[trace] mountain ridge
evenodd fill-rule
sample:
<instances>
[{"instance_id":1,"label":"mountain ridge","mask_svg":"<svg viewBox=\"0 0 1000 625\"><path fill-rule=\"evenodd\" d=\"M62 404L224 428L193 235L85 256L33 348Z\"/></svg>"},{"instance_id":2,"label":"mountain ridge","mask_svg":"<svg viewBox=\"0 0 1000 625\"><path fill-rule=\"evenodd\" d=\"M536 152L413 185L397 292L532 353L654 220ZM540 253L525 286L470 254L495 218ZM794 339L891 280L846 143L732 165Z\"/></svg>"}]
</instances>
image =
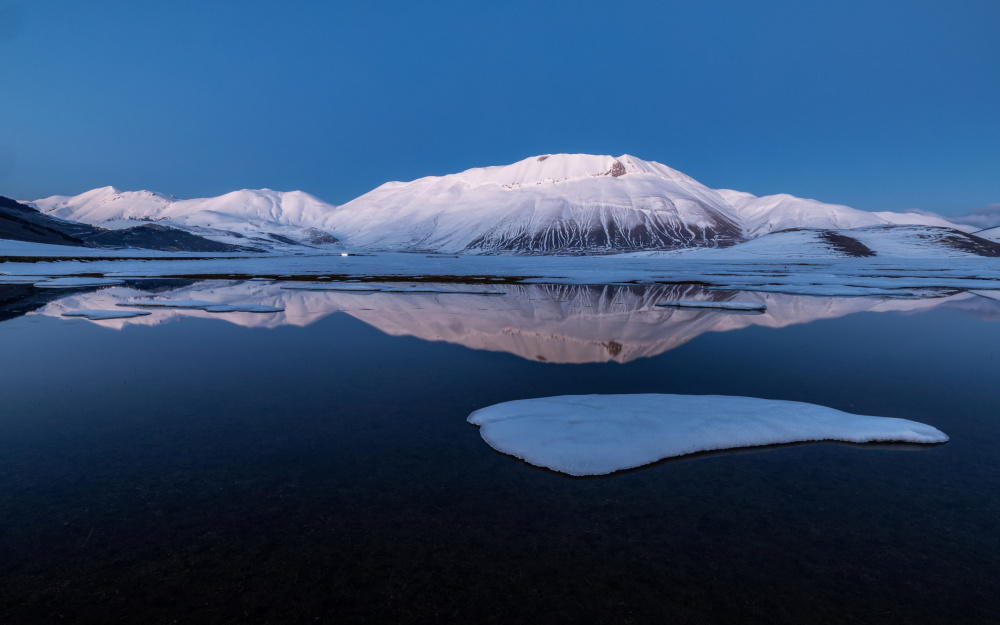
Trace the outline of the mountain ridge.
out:
<instances>
[{"instance_id":1,"label":"mountain ridge","mask_svg":"<svg viewBox=\"0 0 1000 625\"><path fill-rule=\"evenodd\" d=\"M368 250L464 253L516 253L521 254L596 253L726 247L789 228L840 230L883 225L919 225L974 230L933 215L865 211L784 194L757 197L745 192L710 188L668 166L627 155L550 154L530 157L512 164L474 168L454 174L424 177L408 182L388 182L338 207L304 192L242 189L213 198L183 200L151 191L124 192L109 186L74 196L54 196L29 203L48 215L114 229L145 221L175 227L222 243L268 247L316 246L337 243Z\"/></svg>"}]
</instances>

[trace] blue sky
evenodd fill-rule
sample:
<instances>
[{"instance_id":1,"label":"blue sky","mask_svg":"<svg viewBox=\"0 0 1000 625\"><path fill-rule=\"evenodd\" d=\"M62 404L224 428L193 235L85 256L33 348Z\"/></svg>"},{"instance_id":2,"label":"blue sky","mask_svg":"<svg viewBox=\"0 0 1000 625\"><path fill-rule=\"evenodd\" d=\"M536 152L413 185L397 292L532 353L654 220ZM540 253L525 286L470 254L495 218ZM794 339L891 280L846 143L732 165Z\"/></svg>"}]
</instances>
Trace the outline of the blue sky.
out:
<instances>
[{"instance_id":1,"label":"blue sky","mask_svg":"<svg viewBox=\"0 0 1000 625\"><path fill-rule=\"evenodd\" d=\"M408 180L556 152L626 153L672 166L707 184L765 194L783 192L873 210L926 209L950 214L1000 201L1000 4L994 0L678 2L281 2L0 0L0 194L23 199L78 193L97 186L156 190L186 198L215 195L239 188L301 189L339 204L390 180Z\"/></svg>"}]
</instances>

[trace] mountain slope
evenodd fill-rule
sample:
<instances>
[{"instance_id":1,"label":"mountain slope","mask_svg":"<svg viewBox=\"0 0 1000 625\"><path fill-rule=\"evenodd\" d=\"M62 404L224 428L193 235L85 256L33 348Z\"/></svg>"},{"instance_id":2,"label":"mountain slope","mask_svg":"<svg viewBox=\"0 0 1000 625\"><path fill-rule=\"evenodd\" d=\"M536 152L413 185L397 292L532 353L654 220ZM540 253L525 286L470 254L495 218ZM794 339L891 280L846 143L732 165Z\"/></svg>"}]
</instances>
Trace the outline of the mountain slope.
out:
<instances>
[{"instance_id":1,"label":"mountain slope","mask_svg":"<svg viewBox=\"0 0 1000 625\"><path fill-rule=\"evenodd\" d=\"M408 183L388 183L338 208L323 222L326 229L355 245L378 249L479 252L553 253L658 250L698 247L724 247L786 228L844 229L891 224L916 224L945 227L957 227L936 216L869 212L786 195L760 197L736 191L714 190L669 167L627 155L621 157L561 154L533 157L508 166L473 169L454 175L424 178Z\"/></svg>"},{"instance_id":2,"label":"mountain slope","mask_svg":"<svg viewBox=\"0 0 1000 625\"><path fill-rule=\"evenodd\" d=\"M933 258L948 258L978 256L987 257L1000 257L1000 243L952 228L918 225L878 225L843 230L795 228L771 233L722 251L714 251L712 258L864 258L868 257Z\"/></svg>"},{"instance_id":3,"label":"mountain slope","mask_svg":"<svg viewBox=\"0 0 1000 625\"><path fill-rule=\"evenodd\" d=\"M227 252L248 250L242 248L206 239L184 231L159 225L149 224L116 230L110 230L46 215L31 207L7 198L0 196L0 239L80 247L126 247L172 251Z\"/></svg>"},{"instance_id":4,"label":"mountain slope","mask_svg":"<svg viewBox=\"0 0 1000 625\"><path fill-rule=\"evenodd\" d=\"M267 189L235 191L218 197L184 200L149 191L123 192L113 187L105 187L74 196L53 196L32 202L41 212L54 217L73 220L110 229L134 227L137 222L152 222L181 229L222 243L268 247L283 245L319 245L337 242L335 237L314 227L335 207L301 191L279 192Z\"/></svg>"},{"instance_id":5,"label":"mountain slope","mask_svg":"<svg viewBox=\"0 0 1000 625\"><path fill-rule=\"evenodd\" d=\"M741 217L746 237L751 238L792 228L848 229L884 225L923 225L954 228L971 232L976 228L952 223L938 216L912 213L874 212L864 211L840 205L822 203L816 200L800 198L786 194L781 194L757 197L749 193L722 189L718 193L729 202Z\"/></svg>"},{"instance_id":6,"label":"mountain slope","mask_svg":"<svg viewBox=\"0 0 1000 625\"><path fill-rule=\"evenodd\" d=\"M1000 226L989 228L983 230L975 231L975 236L996 242L1000 242Z\"/></svg>"},{"instance_id":7,"label":"mountain slope","mask_svg":"<svg viewBox=\"0 0 1000 625\"><path fill-rule=\"evenodd\" d=\"M534 253L615 251L730 245L743 239L739 218L717 192L668 167L627 156L620 157L560 154L528 158L508 166L480 168L442 177L427 177L408 183L388 183L336 209L325 222L328 229L356 245L381 249Z\"/></svg>"},{"instance_id":8,"label":"mountain slope","mask_svg":"<svg viewBox=\"0 0 1000 625\"><path fill-rule=\"evenodd\" d=\"M121 192L109 186L72 197L54 196L33 203L48 215L114 229L145 222L177 227L220 242L260 247L313 246L342 241L354 248L373 250L519 254L596 253L729 246L773 232L794 228L837 230L897 224L909 224L965 229L933 215L870 212L784 195L758 197L738 191L711 189L682 173L661 164L626 155L618 157L580 154L555 154L528 158L511 165L471 169L460 173L385 184L337 208L300 191L242 190L214 198L182 200L149 191Z\"/></svg>"}]
</instances>

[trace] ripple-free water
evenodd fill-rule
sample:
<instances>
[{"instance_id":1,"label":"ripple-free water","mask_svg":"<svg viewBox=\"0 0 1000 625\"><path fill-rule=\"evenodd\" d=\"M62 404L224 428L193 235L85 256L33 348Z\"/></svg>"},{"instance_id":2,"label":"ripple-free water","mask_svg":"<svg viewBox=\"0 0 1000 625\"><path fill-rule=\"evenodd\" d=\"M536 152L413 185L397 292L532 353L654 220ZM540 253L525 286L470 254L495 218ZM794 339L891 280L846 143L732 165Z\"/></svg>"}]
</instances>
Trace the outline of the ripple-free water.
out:
<instances>
[{"instance_id":1,"label":"ripple-free water","mask_svg":"<svg viewBox=\"0 0 1000 625\"><path fill-rule=\"evenodd\" d=\"M963 293L919 301L769 296L766 316L655 309L655 300L693 296L659 287L508 287L506 296L284 293L309 299L276 301L278 287L257 284L240 295L246 303L283 306L281 316L175 310L111 323L59 317L58 312L97 298L151 297L133 287L68 294L26 315L0 323L0 621L9 622L595 622L988 622L1000 620L996 583L1000 571L1000 425L996 413L1000 369L1000 303ZM811 444L695 456L601 478L578 479L535 468L493 451L464 419L475 409L511 399L583 393L676 393L737 395L811 402L854 413L907 418L936 426L952 438L946 445L923 449ZM228 283L201 283L155 296L231 302Z\"/></svg>"}]
</instances>

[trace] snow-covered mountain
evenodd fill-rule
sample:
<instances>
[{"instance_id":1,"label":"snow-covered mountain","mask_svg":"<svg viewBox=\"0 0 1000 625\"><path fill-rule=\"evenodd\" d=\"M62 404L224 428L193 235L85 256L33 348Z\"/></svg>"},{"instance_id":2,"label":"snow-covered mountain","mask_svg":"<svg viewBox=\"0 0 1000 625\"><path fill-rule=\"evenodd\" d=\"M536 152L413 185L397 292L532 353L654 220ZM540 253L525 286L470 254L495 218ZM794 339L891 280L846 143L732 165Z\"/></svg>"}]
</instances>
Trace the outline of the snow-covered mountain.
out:
<instances>
[{"instance_id":1,"label":"snow-covered mountain","mask_svg":"<svg viewBox=\"0 0 1000 625\"><path fill-rule=\"evenodd\" d=\"M76 196L54 196L29 203L44 213L54 217L81 222L110 229L129 228L143 222L154 222L179 228L221 242L246 246L271 247L283 245L319 245L337 242L334 236L312 226L333 210L333 206L301 191L280 192L267 189L236 191L213 198L182 200L151 191L122 192L111 186L92 190Z\"/></svg>"},{"instance_id":2,"label":"snow-covered mountain","mask_svg":"<svg viewBox=\"0 0 1000 625\"><path fill-rule=\"evenodd\" d=\"M717 192L668 167L629 156L622 157L557 154L529 158L508 166L479 168L448 176L423 178L409 183L390 182L338 208L327 223L353 244L380 249L536 253L655 249L730 245L743 239L740 217Z\"/></svg>"},{"instance_id":3,"label":"snow-covered mountain","mask_svg":"<svg viewBox=\"0 0 1000 625\"><path fill-rule=\"evenodd\" d=\"M711 189L682 173L661 164L626 155L620 157L574 154L558 154L533 157L505 166L477 168L446 176L422 178L411 182L389 182L337 208L301 191L241 190L215 198L182 200L149 191L121 192L109 186L73 197L55 196L33 202L43 213L112 229L136 224L136 220L163 222L222 242L249 245L315 245L340 241L355 249L438 252L543 254L584 252L589 253L729 246L786 228L841 229L898 224L912 224L974 230L971 226L957 226L937 216L908 213L873 213L786 195L759 197L736 191Z\"/></svg>"},{"instance_id":4,"label":"snow-covered mountain","mask_svg":"<svg viewBox=\"0 0 1000 625\"><path fill-rule=\"evenodd\" d=\"M892 224L915 224L958 227L936 216L890 213L873 213L786 195L759 197L743 192L710 189L686 175L661 164L626 155L620 157L560 154L528 158L508 166L473 169L449 176L424 178L408 183L388 183L336 209L325 225L352 244L383 249L410 250L540 253L583 251L620 251L698 247L723 247L786 228L818 228L839 229Z\"/></svg>"}]
</instances>

